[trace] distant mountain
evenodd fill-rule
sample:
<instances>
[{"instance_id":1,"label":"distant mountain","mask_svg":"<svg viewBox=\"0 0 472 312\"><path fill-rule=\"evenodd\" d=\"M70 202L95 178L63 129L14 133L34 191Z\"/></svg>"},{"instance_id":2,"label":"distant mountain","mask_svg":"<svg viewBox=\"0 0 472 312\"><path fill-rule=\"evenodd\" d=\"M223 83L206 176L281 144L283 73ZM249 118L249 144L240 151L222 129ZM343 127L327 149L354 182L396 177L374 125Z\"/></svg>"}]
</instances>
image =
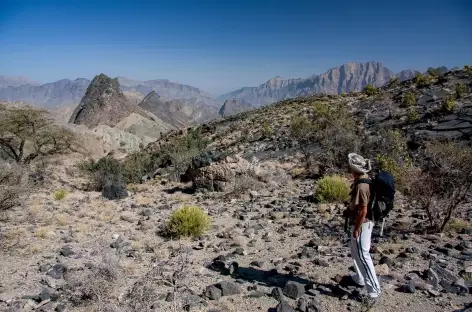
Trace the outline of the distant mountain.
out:
<instances>
[{"instance_id":1,"label":"distant mountain","mask_svg":"<svg viewBox=\"0 0 472 312\"><path fill-rule=\"evenodd\" d=\"M325 73L320 75L316 75L303 79L290 79L286 80L279 77L276 77L257 87L246 87L223 95L218 98L219 102L231 99L235 99L242 100L253 105L258 106L290 98L318 93L333 94L340 94L344 92L355 91L361 91L368 83L378 87L387 84L389 79L398 76L379 62L355 63L351 62L338 67L331 68ZM414 71L405 70L398 74L401 80L405 80L413 77Z\"/></svg>"},{"instance_id":2,"label":"distant mountain","mask_svg":"<svg viewBox=\"0 0 472 312\"><path fill-rule=\"evenodd\" d=\"M0 76L0 100L11 101L23 101L33 105L48 108L73 104L78 104L84 95L87 88L91 81L82 77L75 80L64 79L50 83L40 85L36 85L25 78ZM137 81L121 77L118 80L121 89L132 103L138 104L144 97L152 91L154 91L170 99L178 99L194 101L198 100L206 105L214 106L218 106L217 102L213 99L211 95L194 87L171 82L163 79L144 81Z\"/></svg>"},{"instance_id":3,"label":"distant mountain","mask_svg":"<svg viewBox=\"0 0 472 312\"><path fill-rule=\"evenodd\" d=\"M223 117L225 117L237 114L254 109L254 107L248 103L247 104L244 100L230 99L231 100L226 100L224 104L222 106L219 111L219 115Z\"/></svg>"},{"instance_id":4,"label":"distant mountain","mask_svg":"<svg viewBox=\"0 0 472 312\"><path fill-rule=\"evenodd\" d=\"M33 81L30 79L26 77L18 76L6 76L0 75L0 88L13 87L18 87L18 86L27 84L32 85L37 85L37 82Z\"/></svg>"},{"instance_id":5,"label":"distant mountain","mask_svg":"<svg viewBox=\"0 0 472 312\"><path fill-rule=\"evenodd\" d=\"M52 83L48 83L40 85L34 85L28 84L17 86L18 87L11 86L4 88L0 88L0 99L10 101L21 101L26 102L32 105L48 108L58 106L70 105L79 103L84 95L87 88L91 81L83 78L79 78L75 80L63 79Z\"/></svg>"},{"instance_id":6,"label":"distant mountain","mask_svg":"<svg viewBox=\"0 0 472 312\"><path fill-rule=\"evenodd\" d=\"M146 113L134 105L130 104L119 88L119 84L117 79L113 79L101 73L94 78L88 87L84 96L70 118L69 123L85 125L91 128L100 125L114 126L133 113L141 114L142 116L146 116Z\"/></svg>"}]
</instances>

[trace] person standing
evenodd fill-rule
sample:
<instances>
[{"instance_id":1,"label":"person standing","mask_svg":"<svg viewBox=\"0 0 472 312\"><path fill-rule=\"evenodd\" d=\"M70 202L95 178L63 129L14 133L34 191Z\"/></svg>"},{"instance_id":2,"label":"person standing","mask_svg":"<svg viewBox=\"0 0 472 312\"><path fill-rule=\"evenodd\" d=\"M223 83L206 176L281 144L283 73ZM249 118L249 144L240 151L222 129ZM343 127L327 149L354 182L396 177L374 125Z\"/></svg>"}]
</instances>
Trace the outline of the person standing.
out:
<instances>
[{"instance_id":1,"label":"person standing","mask_svg":"<svg viewBox=\"0 0 472 312\"><path fill-rule=\"evenodd\" d=\"M348 156L349 170L353 176L354 182L351 187L351 198L349 208L350 219L354 221L352 229L350 245L351 253L354 263L356 274L351 277L354 282L360 286L365 286L367 291L367 296L362 296L362 300L368 311L377 302L381 292L380 287L373 263L370 253L372 231L374 226L373 219L369 216L370 188L370 179L368 174L371 170L371 165L369 160L355 153L350 153Z\"/></svg>"}]
</instances>

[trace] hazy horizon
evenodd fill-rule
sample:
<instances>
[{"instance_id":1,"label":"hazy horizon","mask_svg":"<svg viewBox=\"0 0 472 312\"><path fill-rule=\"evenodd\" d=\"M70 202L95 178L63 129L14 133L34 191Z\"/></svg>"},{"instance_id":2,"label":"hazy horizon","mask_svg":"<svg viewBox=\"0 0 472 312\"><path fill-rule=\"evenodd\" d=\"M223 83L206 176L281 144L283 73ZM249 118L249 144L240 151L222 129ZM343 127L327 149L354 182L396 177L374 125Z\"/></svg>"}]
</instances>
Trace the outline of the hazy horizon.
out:
<instances>
[{"instance_id":1,"label":"hazy horizon","mask_svg":"<svg viewBox=\"0 0 472 312\"><path fill-rule=\"evenodd\" d=\"M135 80L163 79L193 86L216 96L246 86L256 86L276 76L287 78L302 78L322 73L331 68L349 62L379 61L396 73L404 69L426 70L430 66L462 66L472 61L472 21L468 17L472 4L465 1L436 2L417 1L402 1L383 3L368 1L361 3L342 1L319 4L309 1L295 1L291 3L276 0L269 3L253 1L224 2L212 1L182 1L178 3L138 1L128 3L121 1L80 1L64 3L60 1L5 1L0 14L0 75L24 76L41 83L52 82L61 79L92 78L101 72L113 77L120 76Z\"/></svg>"}]
</instances>

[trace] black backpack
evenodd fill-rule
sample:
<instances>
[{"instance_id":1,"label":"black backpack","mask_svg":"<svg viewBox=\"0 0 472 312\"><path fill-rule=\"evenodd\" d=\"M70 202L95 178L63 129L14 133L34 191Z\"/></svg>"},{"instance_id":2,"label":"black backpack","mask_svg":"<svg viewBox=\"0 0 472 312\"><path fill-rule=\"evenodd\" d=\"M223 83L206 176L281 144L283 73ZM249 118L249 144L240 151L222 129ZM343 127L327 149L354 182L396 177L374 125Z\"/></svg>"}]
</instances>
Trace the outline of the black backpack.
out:
<instances>
[{"instance_id":1,"label":"black backpack","mask_svg":"<svg viewBox=\"0 0 472 312\"><path fill-rule=\"evenodd\" d=\"M365 183L370 185L370 201L368 206L368 210L367 217L371 220L380 220L386 218L389 213L393 208L395 192L395 182L392 174L386 171L381 171L375 175L373 179L359 179L357 184L361 183Z\"/></svg>"}]
</instances>

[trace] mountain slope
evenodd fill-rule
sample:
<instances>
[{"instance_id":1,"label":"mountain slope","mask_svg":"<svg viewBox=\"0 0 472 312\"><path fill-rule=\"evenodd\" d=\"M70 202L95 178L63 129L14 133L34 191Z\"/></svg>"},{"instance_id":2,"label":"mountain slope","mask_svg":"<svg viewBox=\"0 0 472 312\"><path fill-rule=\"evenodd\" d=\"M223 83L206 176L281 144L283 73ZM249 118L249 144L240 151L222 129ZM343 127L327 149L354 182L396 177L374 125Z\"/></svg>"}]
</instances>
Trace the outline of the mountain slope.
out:
<instances>
[{"instance_id":1,"label":"mountain slope","mask_svg":"<svg viewBox=\"0 0 472 312\"><path fill-rule=\"evenodd\" d=\"M186 127L192 123L191 119L185 112L185 107L182 103L177 100L169 100L162 97L158 95L155 91L151 91L138 105L139 107L152 113L164 121L178 128L182 128Z\"/></svg>"},{"instance_id":2,"label":"mountain slope","mask_svg":"<svg viewBox=\"0 0 472 312\"><path fill-rule=\"evenodd\" d=\"M130 103L120 90L118 81L102 74L95 77L88 87L85 95L74 111L68 123L81 124L90 127L94 127L101 124L110 126L114 126L124 118L128 116L132 113L137 113L146 116L146 113Z\"/></svg>"},{"instance_id":3,"label":"mountain slope","mask_svg":"<svg viewBox=\"0 0 472 312\"><path fill-rule=\"evenodd\" d=\"M335 94L345 93L351 91L361 91L367 84L371 84L377 87L384 85L389 81L389 79L396 76L393 72L378 62L356 63L351 62L338 67L331 68L325 73L320 75L316 75L303 79L291 79L285 80L279 77L274 78L263 84L257 87L247 87L222 95L218 99L222 101L232 98L243 100L254 105L258 106L282 100L316 93ZM412 77L413 71L402 71L399 76L403 81Z\"/></svg>"}]
</instances>

